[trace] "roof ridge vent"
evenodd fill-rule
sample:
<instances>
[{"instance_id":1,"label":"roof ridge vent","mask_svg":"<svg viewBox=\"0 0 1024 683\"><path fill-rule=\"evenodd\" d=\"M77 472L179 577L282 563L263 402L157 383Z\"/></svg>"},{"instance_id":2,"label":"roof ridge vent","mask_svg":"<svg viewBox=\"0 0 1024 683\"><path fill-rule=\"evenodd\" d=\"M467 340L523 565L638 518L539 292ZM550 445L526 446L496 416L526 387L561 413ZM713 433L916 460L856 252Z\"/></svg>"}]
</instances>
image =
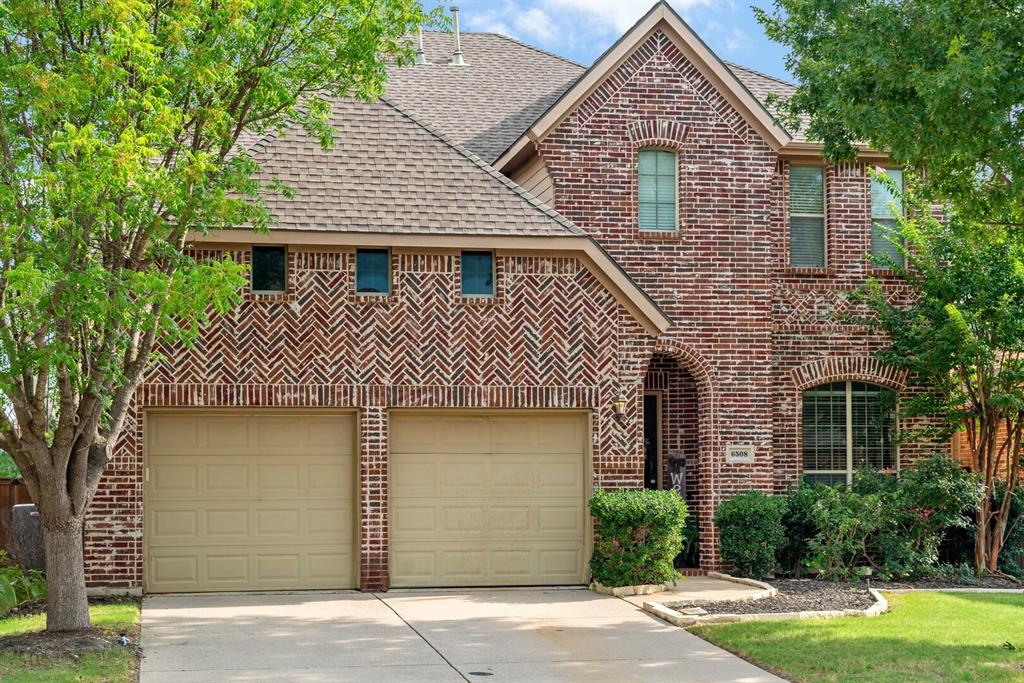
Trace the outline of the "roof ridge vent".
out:
<instances>
[{"instance_id":1,"label":"roof ridge vent","mask_svg":"<svg viewBox=\"0 0 1024 683\"><path fill-rule=\"evenodd\" d=\"M455 48L451 61L452 65L465 65L463 54L461 47L459 25L459 8L453 5L450 9L453 19L453 25Z\"/></svg>"}]
</instances>

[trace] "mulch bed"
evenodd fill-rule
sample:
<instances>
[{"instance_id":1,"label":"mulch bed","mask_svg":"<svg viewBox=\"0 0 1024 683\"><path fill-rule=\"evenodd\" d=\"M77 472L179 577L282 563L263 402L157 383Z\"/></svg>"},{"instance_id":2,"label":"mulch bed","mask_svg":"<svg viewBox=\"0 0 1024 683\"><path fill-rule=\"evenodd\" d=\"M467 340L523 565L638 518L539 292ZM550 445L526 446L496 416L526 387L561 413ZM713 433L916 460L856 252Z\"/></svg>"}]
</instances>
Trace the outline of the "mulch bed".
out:
<instances>
[{"instance_id":1,"label":"mulch bed","mask_svg":"<svg viewBox=\"0 0 1024 683\"><path fill-rule=\"evenodd\" d=\"M685 602L668 603L667 607L677 610L692 607L700 607L710 614L745 614L843 610L848 609L866 610L875 603L865 584L847 584L822 581L811 579L782 579L770 581L779 592L776 596L758 600L736 601L721 601L696 605Z\"/></svg>"},{"instance_id":2,"label":"mulch bed","mask_svg":"<svg viewBox=\"0 0 1024 683\"><path fill-rule=\"evenodd\" d=\"M879 589L903 589L926 588L936 589L957 588L1002 589L1024 589L1024 583L1000 576L985 576L967 581L951 581L936 579L923 579L910 582L895 582L871 581L872 587Z\"/></svg>"}]
</instances>

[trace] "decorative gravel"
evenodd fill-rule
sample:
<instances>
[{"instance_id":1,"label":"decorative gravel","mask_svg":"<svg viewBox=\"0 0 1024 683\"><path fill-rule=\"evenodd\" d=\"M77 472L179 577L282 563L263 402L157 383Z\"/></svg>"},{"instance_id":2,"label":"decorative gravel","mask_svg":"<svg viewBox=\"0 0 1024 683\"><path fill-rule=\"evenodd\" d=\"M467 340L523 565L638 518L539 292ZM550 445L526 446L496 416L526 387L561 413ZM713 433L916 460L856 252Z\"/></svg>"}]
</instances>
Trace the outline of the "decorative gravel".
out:
<instances>
[{"instance_id":1,"label":"decorative gravel","mask_svg":"<svg viewBox=\"0 0 1024 683\"><path fill-rule=\"evenodd\" d=\"M747 614L856 609L860 610L870 608L876 602L865 585L835 583L810 579L782 579L771 581L771 585L778 589L778 594L773 597L756 600L738 601L721 601L696 605L691 602L678 602L666 604L669 608L679 610L692 607L700 607L710 614Z\"/></svg>"}]
</instances>

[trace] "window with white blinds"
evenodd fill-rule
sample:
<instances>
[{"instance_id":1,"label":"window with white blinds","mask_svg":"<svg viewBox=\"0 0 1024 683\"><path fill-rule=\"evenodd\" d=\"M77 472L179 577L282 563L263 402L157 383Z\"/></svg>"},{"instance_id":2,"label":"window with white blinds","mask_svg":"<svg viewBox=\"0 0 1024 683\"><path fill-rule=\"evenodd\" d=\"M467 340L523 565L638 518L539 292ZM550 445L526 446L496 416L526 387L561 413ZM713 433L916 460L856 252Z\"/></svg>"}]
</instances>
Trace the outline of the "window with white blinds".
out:
<instances>
[{"instance_id":1,"label":"window with white blinds","mask_svg":"<svg viewBox=\"0 0 1024 683\"><path fill-rule=\"evenodd\" d=\"M896 429L896 392L870 383L848 381L820 385L804 392L802 433L804 476L810 483L851 484L855 471L894 469L897 464Z\"/></svg>"},{"instance_id":2,"label":"window with white blinds","mask_svg":"<svg viewBox=\"0 0 1024 683\"><path fill-rule=\"evenodd\" d=\"M896 212L902 212L902 198L878 177L873 175L871 187L871 216L872 220L871 233L871 247L873 256L900 265L904 265L904 258L897 245L901 242L897 229ZM901 193L903 188L903 172L899 169L885 169L885 174L893 181Z\"/></svg>"},{"instance_id":3,"label":"window with white blinds","mask_svg":"<svg viewBox=\"0 0 1024 683\"><path fill-rule=\"evenodd\" d=\"M677 172L678 162L677 155L674 151L648 149L639 151L638 158L638 222L640 230L665 232L677 230L677 211L678 189Z\"/></svg>"},{"instance_id":4,"label":"window with white blinds","mask_svg":"<svg viewBox=\"0 0 1024 683\"><path fill-rule=\"evenodd\" d=\"M791 165L789 171L790 262L792 267L821 268L825 266L826 243L825 228L825 195L823 167L817 166L805 166Z\"/></svg>"}]
</instances>

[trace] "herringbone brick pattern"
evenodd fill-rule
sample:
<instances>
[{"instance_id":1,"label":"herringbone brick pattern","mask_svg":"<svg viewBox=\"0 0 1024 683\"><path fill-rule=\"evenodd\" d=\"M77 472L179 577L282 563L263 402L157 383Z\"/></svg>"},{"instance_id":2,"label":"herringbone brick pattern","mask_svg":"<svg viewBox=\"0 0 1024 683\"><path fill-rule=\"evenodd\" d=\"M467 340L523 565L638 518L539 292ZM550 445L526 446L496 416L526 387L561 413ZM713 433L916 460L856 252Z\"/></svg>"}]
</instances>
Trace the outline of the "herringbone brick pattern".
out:
<instances>
[{"instance_id":1,"label":"herringbone brick pattern","mask_svg":"<svg viewBox=\"0 0 1024 683\"><path fill-rule=\"evenodd\" d=\"M142 477L143 409L154 407L353 407L361 413L361 583L368 590L388 587L388 409L393 407L572 408L593 410L595 486L638 486L643 475L638 413L623 427L612 422L610 405L623 383L635 388L644 371L651 346L649 336L581 262L570 257L499 256L496 263L497 295L493 300L464 299L459 295L459 254L394 251L392 296L362 297L354 294L354 250L294 250L289 253L288 293L271 297L249 296L230 314L215 317L192 348L163 347L136 398L136 406L91 511L86 544L90 587L140 588L142 583ZM248 263L248 252L233 249L231 258ZM197 255L219 258L222 253L208 250Z\"/></svg>"}]
</instances>

